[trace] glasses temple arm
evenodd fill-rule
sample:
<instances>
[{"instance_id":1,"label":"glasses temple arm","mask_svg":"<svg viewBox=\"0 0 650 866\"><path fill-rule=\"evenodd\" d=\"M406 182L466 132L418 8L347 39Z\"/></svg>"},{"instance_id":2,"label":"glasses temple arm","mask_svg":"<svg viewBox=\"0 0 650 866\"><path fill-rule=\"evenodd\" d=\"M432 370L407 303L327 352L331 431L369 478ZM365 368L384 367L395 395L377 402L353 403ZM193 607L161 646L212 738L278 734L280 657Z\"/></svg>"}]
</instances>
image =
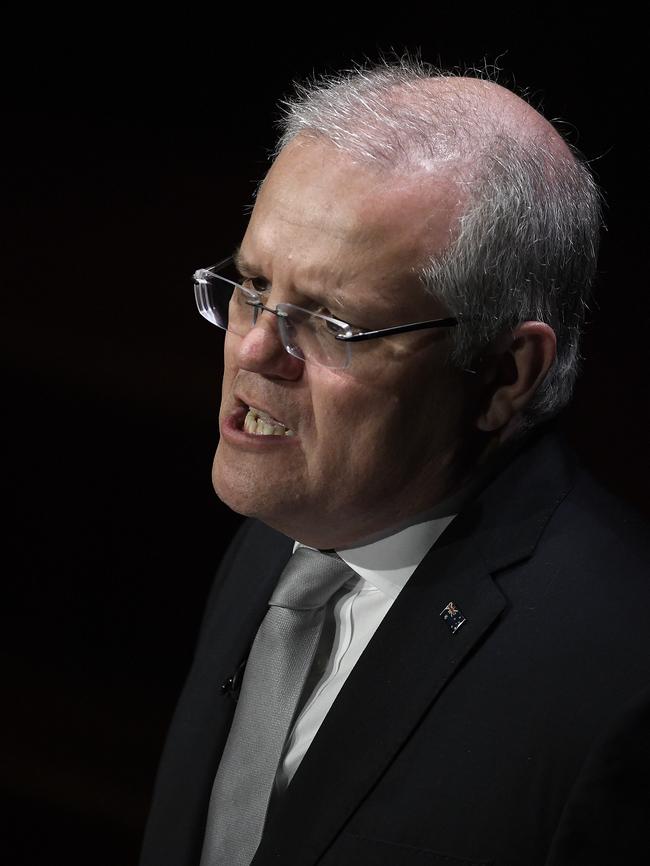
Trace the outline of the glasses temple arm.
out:
<instances>
[{"instance_id":1,"label":"glasses temple arm","mask_svg":"<svg viewBox=\"0 0 650 866\"><path fill-rule=\"evenodd\" d=\"M459 319L455 317L449 317L447 318L425 321L392 327L378 330L364 331L357 333L336 335L334 339L345 342L360 342L386 336L390 336L413 331L441 327L453 327L459 325Z\"/></svg>"}]
</instances>

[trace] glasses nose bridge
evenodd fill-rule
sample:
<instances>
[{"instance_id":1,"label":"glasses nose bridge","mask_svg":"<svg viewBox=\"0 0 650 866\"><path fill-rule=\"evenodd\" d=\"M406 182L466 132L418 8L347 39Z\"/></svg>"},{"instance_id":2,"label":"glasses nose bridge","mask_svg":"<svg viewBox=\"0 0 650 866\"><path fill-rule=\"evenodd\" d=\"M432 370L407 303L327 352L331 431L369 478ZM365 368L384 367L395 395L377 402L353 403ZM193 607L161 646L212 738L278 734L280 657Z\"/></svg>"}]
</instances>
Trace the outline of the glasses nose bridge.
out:
<instances>
[{"instance_id":1,"label":"glasses nose bridge","mask_svg":"<svg viewBox=\"0 0 650 866\"><path fill-rule=\"evenodd\" d=\"M266 305L260 300L254 302L250 302L250 306L252 307L252 322L254 327L256 325L259 318L260 313L266 311L278 318L288 318L288 313L278 310L276 305L274 309Z\"/></svg>"},{"instance_id":2,"label":"glasses nose bridge","mask_svg":"<svg viewBox=\"0 0 650 866\"><path fill-rule=\"evenodd\" d=\"M298 379L304 366L304 359L298 356L290 349L283 327L271 323L288 317L287 313L265 305L260 301L246 301L251 307L251 325L246 333L240 333L242 339L239 351L239 365L251 371L277 375L289 379ZM260 314L264 312L273 313L273 319L267 319L268 324L257 327L262 320Z\"/></svg>"},{"instance_id":3,"label":"glasses nose bridge","mask_svg":"<svg viewBox=\"0 0 650 866\"><path fill-rule=\"evenodd\" d=\"M279 344L284 352L291 354L286 344L283 329L280 325L278 320L288 318L287 313L281 311L276 308L273 308L264 304L260 298L256 301L247 301L251 307L252 317L250 331L257 327L262 320L261 313L266 312L271 313L273 317L273 321L277 323L275 328L270 327L270 334Z\"/></svg>"}]
</instances>

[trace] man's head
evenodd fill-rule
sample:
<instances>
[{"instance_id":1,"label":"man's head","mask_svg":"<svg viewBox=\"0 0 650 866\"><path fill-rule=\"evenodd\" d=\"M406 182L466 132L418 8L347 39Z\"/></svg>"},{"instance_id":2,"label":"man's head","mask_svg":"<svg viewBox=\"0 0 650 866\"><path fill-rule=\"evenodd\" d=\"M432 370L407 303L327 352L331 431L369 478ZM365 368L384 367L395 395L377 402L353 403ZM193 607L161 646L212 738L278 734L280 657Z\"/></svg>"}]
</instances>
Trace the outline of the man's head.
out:
<instances>
[{"instance_id":1,"label":"man's head","mask_svg":"<svg viewBox=\"0 0 650 866\"><path fill-rule=\"evenodd\" d=\"M298 539L318 547L348 547L435 505L467 478L483 455L519 427L555 412L568 397L566 382L577 362L577 340L593 266L598 223L597 195L588 175L550 124L518 97L494 84L474 79L429 76L425 71L401 66L347 76L303 95L290 108L276 159L261 188L238 256L244 277L263 294L266 307L289 302L367 330L450 316L462 318L458 328L410 332L353 345L350 367L336 370L292 357L280 343L276 317L264 311L245 337L227 333L220 441L212 474L218 495L233 509L256 517ZM246 405L260 409L292 429L294 436L252 436L241 430Z\"/></svg>"}]
</instances>

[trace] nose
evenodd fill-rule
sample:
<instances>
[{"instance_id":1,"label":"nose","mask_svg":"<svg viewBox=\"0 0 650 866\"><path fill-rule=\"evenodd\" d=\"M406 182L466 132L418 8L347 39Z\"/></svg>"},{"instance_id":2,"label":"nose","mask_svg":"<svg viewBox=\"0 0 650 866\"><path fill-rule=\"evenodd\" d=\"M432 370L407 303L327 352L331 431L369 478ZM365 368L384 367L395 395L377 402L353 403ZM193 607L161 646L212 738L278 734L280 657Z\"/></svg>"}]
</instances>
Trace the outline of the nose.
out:
<instances>
[{"instance_id":1,"label":"nose","mask_svg":"<svg viewBox=\"0 0 650 866\"><path fill-rule=\"evenodd\" d=\"M279 378L289 380L296 380L303 374L304 362L288 353L285 349L280 338L275 314L265 311L260 311L256 323L245 336L240 339L238 350L238 366L243 369L273 378Z\"/></svg>"}]
</instances>

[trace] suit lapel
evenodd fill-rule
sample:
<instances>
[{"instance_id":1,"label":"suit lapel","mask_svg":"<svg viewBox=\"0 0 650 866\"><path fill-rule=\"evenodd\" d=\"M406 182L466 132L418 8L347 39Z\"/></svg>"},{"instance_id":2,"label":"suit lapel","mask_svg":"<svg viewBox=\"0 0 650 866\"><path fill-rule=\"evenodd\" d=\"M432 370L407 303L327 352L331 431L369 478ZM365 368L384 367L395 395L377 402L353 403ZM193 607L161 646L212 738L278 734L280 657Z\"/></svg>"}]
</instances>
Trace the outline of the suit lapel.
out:
<instances>
[{"instance_id":1,"label":"suit lapel","mask_svg":"<svg viewBox=\"0 0 650 866\"><path fill-rule=\"evenodd\" d=\"M277 861L286 866L307 866L316 862L372 788L443 689L469 655L477 650L508 604L490 573L531 555L546 522L572 484L561 452L532 446L516 457L503 474L453 522L422 562L386 616L335 701L270 822L254 861L255 866ZM460 614L446 621L440 614L452 602ZM461 617L466 621L454 632L453 626Z\"/></svg>"},{"instance_id":2,"label":"suit lapel","mask_svg":"<svg viewBox=\"0 0 650 866\"><path fill-rule=\"evenodd\" d=\"M280 862L287 866L306 866L316 861L366 795L449 679L490 628L505 606L505 599L485 571L461 562L462 546L454 545L432 550L401 593L352 672L318 732L279 807L253 863ZM452 601L466 620L455 633L439 614ZM405 643L405 633L414 638Z\"/></svg>"},{"instance_id":3,"label":"suit lapel","mask_svg":"<svg viewBox=\"0 0 650 866\"><path fill-rule=\"evenodd\" d=\"M208 604L193 664L175 714L160 765L155 797L150 812L144 848L143 864L183 864L198 863L202 845L208 805L215 774L228 733L235 707L233 695L222 691L222 685L246 657L260 622L266 612L268 599L291 552L291 540L255 522L247 521L235 543L235 554L225 561Z\"/></svg>"},{"instance_id":4,"label":"suit lapel","mask_svg":"<svg viewBox=\"0 0 650 866\"><path fill-rule=\"evenodd\" d=\"M234 564L228 566L229 580L219 589L217 597L211 600L201 635L200 647L197 653L194 674L202 692L206 681L214 681L215 687L205 714L210 740L216 744L217 763L228 733L243 669L252 643L260 623L268 609L268 600L291 553L292 541L257 522L249 522L246 526L247 534L243 540ZM210 771L211 778L216 770L216 764ZM230 681L234 674L238 674L234 683Z\"/></svg>"}]
</instances>

